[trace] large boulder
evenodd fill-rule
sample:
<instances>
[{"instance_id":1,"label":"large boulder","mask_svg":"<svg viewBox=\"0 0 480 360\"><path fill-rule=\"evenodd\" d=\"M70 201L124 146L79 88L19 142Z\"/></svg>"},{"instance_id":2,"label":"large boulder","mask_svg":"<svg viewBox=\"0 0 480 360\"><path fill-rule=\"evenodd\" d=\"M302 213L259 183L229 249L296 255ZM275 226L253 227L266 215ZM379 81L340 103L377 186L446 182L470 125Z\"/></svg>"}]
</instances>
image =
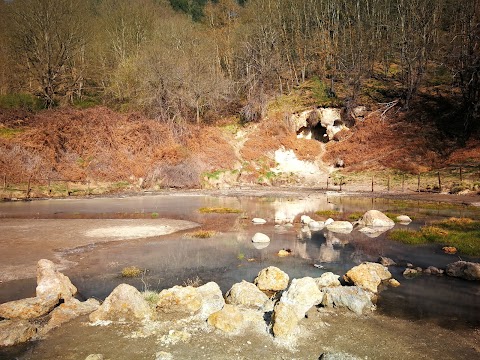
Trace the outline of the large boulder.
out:
<instances>
[{"instance_id":1,"label":"large boulder","mask_svg":"<svg viewBox=\"0 0 480 360\"><path fill-rule=\"evenodd\" d=\"M459 277L468 280L480 280L480 263L469 262L463 261L458 261L447 265L446 270L447 275L455 277Z\"/></svg>"},{"instance_id":2,"label":"large boulder","mask_svg":"<svg viewBox=\"0 0 480 360\"><path fill-rule=\"evenodd\" d=\"M326 226L327 230L334 232L341 233L350 233L353 229L353 224L348 221L334 221Z\"/></svg>"},{"instance_id":3,"label":"large boulder","mask_svg":"<svg viewBox=\"0 0 480 360\"><path fill-rule=\"evenodd\" d=\"M355 267L351 269L346 273L344 277L345 281L352 283L360 287L373 293L377 293L378 287L381 283L383 281L390 279L392 276L388 269L382 265L377 263L366 262Z\"/></svg>"},{"instance_id":4,"label":"large boulder","mask_svg":"<svg viewBox=\"0 0 480 360\"><path fill-rule=\"evenodd\" d=\"M269 267L261 270L258 275L254 281L254 283L260 290L265 291L280 291L286 289L288 286L289 278L288 274L287 274L278 268L273 266Z\"/></svg>"},{"instance_id":5,"label":"large boulder","mask_svg":"<svg viewBox=\"0 0 480 360\"><path fill-rule=\"evenodd\" d=\"M58 300L60 299L67 300L77 293L77 288L73 285L68 277L57 271L55 265L52 261L45 259L38 260L37 269L37 280L36 295L41 298L48 299L54 299Z\"/></svg>"},{"instance_id":6,"label":"large boulder","mask_svg":"<svg viewBox=\"0 0 480 360\"><path fill-rule=\"evenodd\" d=\"M203 320L207 320L210 315L220 310L224 307L225 303L222 292L220 288L216 282L210 282L197 288L197 291L200 296L202 300L202 304L197 316Z\"/></svg>"},{"instance_id":7,"label":"large boulder","mask_svg":"<svg viewBox=\"0 0 480 360\"><path fill-rule=\"evenodd\" d=\"M38 297L28 298L12 301L0 305L0 318L11 319L32 319L37 318L46 314L50 312L58 303L58 299L55 297L44 298Z\"/></svg>"},{"instance_id":8,"label":"large boulder","mask_svg":"<svg viewBox=\"0 0 480 360\"><path fill-rule=\"evenodd\" d=\"M197 289L191 286L181 287L183 286L175 286L172 288L163 290L159 293L159 297L156 308L158 312L170 314L173 313L180 314L193 315L202 308L202 298Z\"/></svg>"},{"instance_id":9,"label":"large boulder","mask_svg":"<svg viewBox=\"0 0 480 360\"><path fill-rule=\"evenodd\" d=\"M303 318L308 310L313 306L321 303L323 298L323 293L319 289L314 279L310 277L306 277L298 279L293 279L287 291L283 292L280 302L293 305L298 318Z\"/></svg>"},{"instance_id":10,"label":"large boulder","mask_svg":"<svg viewBox=\"0 0 480 360\"><path fill-rule=\"evenodd\" d=\"M227 292L225 300L227 304L238 305L248 308L260 309L264 309L265 305L269 303L269 299L255 284L243 281L241 283L237 283L233 285L231 289Z\"/></svg>"},{"instance_id":11,"label":"large boulder","mask_svg":"<svg viewBox=\"0 0 480 360\"><path fill-rule=\"evenodd\" d=\"M368 310L372 310L374 307L372 300L375 296L373 294L357 286L341 286L339 287L332 287L321 289L324 294L322 305L326 307L345 307L359 315Z\"/></svg>"},{"instance_id":12,"label":"large boulder","mask_svg":"<svg viewBox=\"0 0 480 360\"><path fill-rule=\"evenodd\" d=\"M32 324L26 320L4 320L0 322L0 347L17 345L18 344L29 341L31 339L36 335L36 327Z\"/></svg>"},{"instance_id":13,"label":"large boulder","mask_svg":"<svg viewBox=\"0 0 480 360\"><path fill-rule=\"evenodd\" d=\"M358 224L365 226L382 227L392 227L395 225L394 221L389 218L384 214L381 212L377 210L369 210L358 220Z\"/></svg>"},{"instance_id":14,"label":"large boulder","mask_svg":"<svg viewBox=\"0 0 480 360\"><path fill-rule=\"evenodd\" d=\"M339 275L334 274L331 272L327 272L323 274L322 273L321 277L317 278L314 279L317 286L320 290L325 287L334 287L341 286L340 280L339 279Z\"/></svg>"},{"instance_id":15,"label":"large boulder","mask_svg":"<svg viewBox=\"0 0 480 360\"><path fill-rule=\"evenodd\" d=\"M244 317L241 311L235 306L230 304L226 304L223 309L219 311L214 313L208 317L208 324L216 328L229 333L236 332L244 328L246 324L245 325Z\"/></svg>"},{"instance_id":16,"label":"large boulder","mask_svg":"<svg viewBox=\"0 0 480 360\"><path fill-rule=\"evenodd\" d=\"M95 311L100 307L100 303L95 299L89 299L85 302L81 302L74 298L73 298L68 301L61 304L52 311L50 319L44 327L39 330L41 336L47 333L51 330L59 326L80 316L87 315Z\"/></svg>"},{"instance_id":17,"label":"large boulder","mask_svg":"<svg viewBox=\"0 0 480 360\"><path fill-rule=\"evenodd\" d=\"M147 302L139 291L131 285L125 284L119 284L112 292L98 309L90 314L89 318L91 322L102 321L137 321L152 318L153 314Z\"/></svg>"},{"instance_id":18,"label":"large boulder","mask_svg":"<svg viewBox=\"0 0 480 360\"><path fill-rule=\"evenodd\" d=\"M290 304L280 302L276 304L272 317L272 330L276 338L277 337L286 337L292 334L296 327L300 319L298 317L295 310L294 306Z\"/></svg>"}]
</instances>

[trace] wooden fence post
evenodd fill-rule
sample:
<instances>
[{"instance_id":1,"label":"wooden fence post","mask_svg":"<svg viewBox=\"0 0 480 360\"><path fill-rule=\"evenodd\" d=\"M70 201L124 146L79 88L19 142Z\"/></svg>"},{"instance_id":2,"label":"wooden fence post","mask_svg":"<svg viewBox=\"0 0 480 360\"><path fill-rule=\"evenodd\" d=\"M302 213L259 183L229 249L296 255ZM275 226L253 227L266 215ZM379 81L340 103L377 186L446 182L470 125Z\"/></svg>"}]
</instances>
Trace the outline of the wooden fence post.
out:
<instances>
[{"instance_id":1,"label":"wooden fence post","mask_svg":"<svg viewBox=\"0 0 480 360\"><path fill-rule=\"evenodd\" d=\"M26 196L27 200L30 196L31 188L31 177L29 177L28 182Z\"/></svg>"},{"instance_id":2,"label":"wooden fence post","mask_svg":"<svg viewBox=\"0 0 480 360\"><path fill-rule=\"evenodd\" d=\"M51 187L51 182L50 178L47 178L48 184L48 195L50 198L52 190Z\"/></svg>"},{"instance_id":3,"label":"wooden fence post","mask_svg":"<svg viewBox=\"0 0 480 360\"><path fill-rule=\"evenodd\" d=\"M371 186L371 192L374 192L374 176L372 173Z\"/></svg>"},{"instance_id":4,"label":"wooden fence post","mask_svg":"<svg viewBox=\"0 0 480 360\"><path fill-rule=\"evenodd\" d=\"M390 175L388 175L387 182L387 191L390 192Z\"/></svg>"},{"instance_id":5,"label":"wooden fence post","mask_svg":"<svg viewBox=\"0 0 480 360\"><path fill-rule=\"evenodd\" d=\"M87 184L87 195L90 195L90 182L88 179Z\"/></svg>"},{"instance_id":6,"label":"wooden fence post","mask_svg":"<svg viewBox=\"0 0 480 360\"><path fill-rule=\"evenodd\" d=\"M460 182L464 182L463 181L462 166L461 168L460 166Z\"/></svg>"},{"instance_id":7,"label":"wooden fence post","mask_svg":"<svg viewBox=\"0 0 480 360\"><path fill-rule=\"evenodd\" d=\"M437 173L438 177L438 184L439 192L442 192L442 188L441 179L440 172Z\"/></svg>"},{"instance_id":8,"label":"wooden fence post","mask_svg":"<svg viewBox=\"0 0 480 360\"><path fill-rule=\"evenodd\" d=\"M69 186L69 181L67 180L65 181L66 185L66 196L68 197L70 195Z\"/></svg>"},{"instance_id":9,"label":"wooden fence post","mask_svg":"<svg viewBox=\"0 0 480 360\"><path fill-rule=\"evenodd\" d=\"M405 174L402 174L402 192L406 191L405 190Z\"/></svg>"},{"instance_id":10,"label":"wooden fence post","mask_svg":"<svg viewBox=\"0 0 480 360\"><path fill-rule=\"evenodd\" d=\"M417 191L418 192L420 192L420 172L418 175Z\"/></svg>"},{"instance_id":11,"label":"wooden fence post","mask_svg":"<svg viewBox=\"0 0 480 360\"><path fill-rule=\"evenodd\" d=\"M342 183L343 181L341 177L340 178L340 183L339 187L340 185L339 189L340 193L342 190Z\"/></svg>"},{"instance_id":12,"label":"wooden fence post","mask_svg":"<svg viewBox=\"0 0 480 360\"><path fill-rule=\"evenodd\" d=\"M329 188L329 177L327 177L326 190L330 189Z\"/></svg>"}]
</instances>

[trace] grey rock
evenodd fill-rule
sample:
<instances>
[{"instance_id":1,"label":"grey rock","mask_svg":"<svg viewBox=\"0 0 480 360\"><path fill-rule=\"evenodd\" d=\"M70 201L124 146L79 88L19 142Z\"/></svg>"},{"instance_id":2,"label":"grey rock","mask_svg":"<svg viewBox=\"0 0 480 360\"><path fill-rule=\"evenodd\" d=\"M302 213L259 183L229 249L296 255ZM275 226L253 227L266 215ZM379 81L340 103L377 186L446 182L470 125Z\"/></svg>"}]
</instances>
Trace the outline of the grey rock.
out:
<instances>
[{"instance_id":1,"label":"grey rock","mask_svg":"<svg viewBox=\"0 0 480 360\"><path fill-rule=\"evenodd\" d=\"M45 259L38 260L37 269L37 280L36 295L41 298L48 299L60 299L67 300L77 293L77 288L73 285L68 277L57 271L55 265L52 261Z\"/></svg>"},{"instance_id":2,"label":"grey rock","mask_svg":"<svg viewBox=\"0 0 480 360\"><path fill-rule=\"evenodd\" d=\"M198 293L202 300L202 304L200 309L197 316L203 320L207 320L210 315L222 309L225 304L222 292L219 286L214 282L210 282L197 288Z\"/></svg>"},{"instance_id":3,"label":"grey rock","mask_svg":"<svg viewBox=\"0 0 480 360\"><path fill-rule=\"evenodd\" d=\"M386 257L380 257L378 261L381 265L386 266L393 266L397 265L395 261L390 258Z\"/></svg>"},{"instance_id":4,"label":"grey rock","mask_svg":"<svg viewBox=\"0 0 480 360\"><path fill-rule=\"evenodd\" d=\"M345 307L359 315L374 308L372 301L374 298L374 294L357 286L344 286L340 287L325 288L321 291L325 294L321 305L327 307Z\"/></svg>"},{"instance_id":5,"label":"grey rock","mask_svg":"<svg viewBox=\"0 0 480 360\"><path fill-rule=\"evenodd\" d=\"M459 261L447 265L446 270L447 275L454 277L459 277L468 280L480 281L480 263L469 262L463 261Z\"/></svg>"}]
</instances>

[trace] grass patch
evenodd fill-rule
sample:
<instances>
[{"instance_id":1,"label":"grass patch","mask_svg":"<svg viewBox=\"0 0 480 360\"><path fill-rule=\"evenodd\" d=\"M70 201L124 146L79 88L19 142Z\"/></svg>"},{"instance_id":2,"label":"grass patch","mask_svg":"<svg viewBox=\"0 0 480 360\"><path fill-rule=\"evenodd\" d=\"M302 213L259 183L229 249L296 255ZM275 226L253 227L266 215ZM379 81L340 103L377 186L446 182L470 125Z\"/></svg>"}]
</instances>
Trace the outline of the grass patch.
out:
<instances>
[{"instance_id":1,"label":"grass patch","mask_svg":"<svg viewBox=\"0 0 480 360\"><path fill-rule=\"evenodd\" d=\"M205 239L206 238L210 238L216 235L217 233L216 231L212 230L197 230L199 231L192 232L187 234L189 237Z\"/></svg>"},{"instance_id":2,"label":"grass patch","mask_svg":"<svg viewBox=\"0 0 480 360\"><path fill-rule=\"evenodd\" d=\"M183 282L183 286L187 286L198 287L202 285L203 283L203 281L197 276L193 278L189 278Z\"/></svg>"},{"instance_id":3,"label":"grass patch","mask_svg":"<svg viewBox=\"0 0 480 360\"><path fill-rule=\"evenodd\" d=\"M158 304L159 297L159 293L158 293L154 291L146 291L142 293L144 299L148 302L150 306L156 306L157 302Z\"/></svg>"},{"instance_id":4,"label":"grass patch","mask_svg":"<svg viewBox=\"0 0 480 360\"><path fill-rule=\"evenodd\" d=\"M43 109L43 102L38 98L30 94L21 93L12 94L0 95L0 108L7 109L22 109L32 111L37 111Z\"/></svg>"},{"instance_id":5,"label":"grass patch","mask_svg":"<svg viewBox=\"0 0 480 360\"><path fill-rule=\"evenodd\" d=\"M348 220L350 220L354 221L358 220L363 216L364 212L354 212L348 215Z\"/></svg>"},{"instance_id":6,"label":"grass patch","mask_svg":"<svg viewBox=\"0 0 480 360\"><path fill-rule=\"evenodd\" d=\"M203 207L198 210L201 213L207 214L210 213L224 214L237 213L241 213L242 211L238 209L233 208L221 207Z\"/></svg>"},{"instance_id":7,"label":"grass patch","mask_svg":"<svg viewBox=\"0 0 480 360\"><path fill-rule=\"evenodd\" d=\"M315 212L316 215L328 217L338 216L342 213L341 212L334 210L320 210Z\"/></svg>"},{"instance_id":8,"label":"grass patch","mask_svg":"<svg viewBox=\"0 0 480 360\"><path fill-rule=\"evenodd\" d=\"M154 219L158 218L159 217L159 213L155 212L152 212L151 214L151 218Z\"/></svg>"},{"instance_id":9,"label":"grass patch","mask_svg":"<svg viewBox=\"0 0 480 360\"><path fill-rule=\"evenodd\" d=\"M135 266L130 266L122 269L121 273L122 277L132 278L137 277L139 277L142 273L143 271L139 268Z\"/></svg>"},{"instance_id":10,"label":"grass patch","mask_svg":"<svg viewBox=\"0 0 480 360\"><path fill-rule=\"evenodd\" d=\"M14 129L6 127L0 126L0 138L9 139L13 138L14 137L18 134L24 131L23 129Z\"/></svg>"},{"instance_id":11,"label":"grass patch","mask_svg":"<svg viewBox=\"0 0 480 360\"><path fill-rule=\"evenodd\" d=\"M431 225L423 227L418 231L406 230L400 229L391 231L388 235L389 239L411 245L416 245L432 243L457 248L458 252L465 255L474 256L480 256L480 221L476 221L468 218L449 218L451 219L436 222Z\"/></svg>"}]
</instances>

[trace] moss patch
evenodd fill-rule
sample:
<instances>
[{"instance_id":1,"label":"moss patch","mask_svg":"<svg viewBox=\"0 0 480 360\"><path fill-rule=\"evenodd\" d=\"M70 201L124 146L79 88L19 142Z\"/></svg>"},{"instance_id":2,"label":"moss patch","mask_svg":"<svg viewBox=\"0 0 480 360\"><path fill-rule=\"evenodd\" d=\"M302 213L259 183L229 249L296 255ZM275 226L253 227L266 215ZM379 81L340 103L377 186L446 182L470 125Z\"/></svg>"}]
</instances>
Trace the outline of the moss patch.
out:
<instances>
[{"instance_id":1,"label":"moss patch","mask_svg":"<svg viewBox=\"0 0 480 360\"><path fill-rule=\"evenodd\" d=\"M237 213L241 213L242 211L238 209L223 207L203 207L198 210L201 213L213 213L222 214Z\"/></svg>"}]
</instances>

